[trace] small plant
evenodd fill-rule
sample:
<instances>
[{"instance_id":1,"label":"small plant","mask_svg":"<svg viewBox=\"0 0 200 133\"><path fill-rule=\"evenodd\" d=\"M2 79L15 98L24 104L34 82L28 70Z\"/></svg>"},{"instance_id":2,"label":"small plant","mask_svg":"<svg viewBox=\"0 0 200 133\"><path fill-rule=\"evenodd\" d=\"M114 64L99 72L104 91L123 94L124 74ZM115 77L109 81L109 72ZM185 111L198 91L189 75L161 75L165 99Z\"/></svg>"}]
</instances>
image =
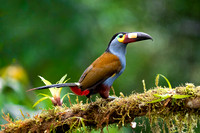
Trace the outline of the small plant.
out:
<instances>
[{"instance_id":1,"label":"small plant","mask_svg":"<svg viewBox=\"0 0 200 133\"><path fill-rule=\"evenodd\" d=\"M159 80L160 76L164 78L168 85L169 89L173 88L172 87L169 81L165 76L161 74L157 74L155 81L156 88L157 86L158 88Z\"/></svg>"},{"instance_id":2,"label":"small plant","mask_svg":"<svg viewBox=\"0 0 200 133\"><path fill-rule=\"evenodd\" d=\"M159 78L160 76L164 78L167 83L170 90L164 94L152 94L156 97L160 99L153 100L150 102L147 103L154 103L158 102L163 101L169 98L176 99L181 99L190 97L193 95L182 95L176 94L175 89L172 89L172 87L169 81L165 76L161 74L157 74L155 81L155 84L157 88L159 88L158 83L159 85Z\"/></svg>"},{"instance_id":3,"label":"small plant","mask_svg":"<svg viewBox=\"0 0 200 133\"><path fill-rule=\"evenodd\" d=\"M33 106L34 107L41 102L47 99L50 99L54 105L55 106L62 106L63 100L64 98L70 94L71 94L73 93L69 93L65 94L61 99L60 96L61 92L62 88L63 87L59 88L49 88L50 92L52 96L46 95L48 94L40 93L39 95L45 96L43 97L36 102ZM60 84L65 83L70 79L65 80L67 76L67 74L63 76L57 83ZM42 77L40 75L39 78L43 81L45 85L51 85L51 82L50 82Z\"/></svg>"}]
</instances>

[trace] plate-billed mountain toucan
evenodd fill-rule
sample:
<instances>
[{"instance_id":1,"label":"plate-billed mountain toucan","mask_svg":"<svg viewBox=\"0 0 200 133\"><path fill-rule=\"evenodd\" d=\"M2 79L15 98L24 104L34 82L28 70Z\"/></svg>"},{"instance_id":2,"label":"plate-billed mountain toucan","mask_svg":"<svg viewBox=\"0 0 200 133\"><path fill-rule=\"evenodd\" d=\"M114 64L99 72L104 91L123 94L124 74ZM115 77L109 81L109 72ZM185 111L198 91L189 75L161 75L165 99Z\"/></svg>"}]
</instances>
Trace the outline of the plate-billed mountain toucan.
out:
<instances>
[{"instance_id":1,"label":"plate-billed mountain toucan","mask_svg":"<svg viewBox=\"0 0 200 133\"><path fill-rule=\"evenodd\" d=\"M36 90L49 88L58 87L56 88L65 87L70 87L73 92L78 95L84 95L89 98L90 96L94 94L99 93L101 97L107 99L109 96L109 92L112 85L115 80L116 79L122 74L125 69L126 65L126 56L125 58L127 44L130 43L149 39L153 40L151 36L145 33L141 32L129 32L131 33L123 32L119 32L114 35L111 39L105 52L90 65L83 73L78 82L74 83L55 84L31 89L30 91L32 90Z\"/></svg>"}]
</instances>

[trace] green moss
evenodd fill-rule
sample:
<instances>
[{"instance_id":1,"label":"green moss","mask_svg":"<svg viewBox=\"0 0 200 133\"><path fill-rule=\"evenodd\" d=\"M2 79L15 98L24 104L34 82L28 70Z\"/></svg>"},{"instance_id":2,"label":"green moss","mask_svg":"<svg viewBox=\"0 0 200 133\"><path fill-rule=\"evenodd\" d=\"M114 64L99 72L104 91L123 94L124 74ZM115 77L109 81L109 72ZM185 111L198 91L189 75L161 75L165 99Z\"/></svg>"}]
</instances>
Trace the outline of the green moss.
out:
<instances>
[{"instance_id":1,"label":"green moss","mask_svg":"<svg viewBox=\"0 0 200 133\"><path fill-rule=\"evenodd\" d=\"M55 107L52 109L42 111L42 113L36 115L32 118L21 120L14 121L2 126L4 128L3 132L29 131L34 132L39 132L50 131L54 132L73 131L81 131L85 132L92 129L102 129L106 126L116 124L119 128L125 126L135 120L136 117L145 116L149 119L152 131L153 132L161 131L166 132L193 132L193 130L196 126L199 119L200 109L199 111L200 99L200 87L196 87L191 84L186 84L186 86L179 87L173 88L175 89L157 87L157 88L149 90L145 93L139 94L132 94L126 98L123 94L118 98L114 100L97 98L95 102L89 104L87 103L85 104L77 99L77 104L73 104L70 108L65 106L63 107ZM152 103L150 102L158 99L162 100L157 102ZM187 95L191 97L183 97ZM167 94L170 97L166 97Z\"/></svg>"}]
</instances>

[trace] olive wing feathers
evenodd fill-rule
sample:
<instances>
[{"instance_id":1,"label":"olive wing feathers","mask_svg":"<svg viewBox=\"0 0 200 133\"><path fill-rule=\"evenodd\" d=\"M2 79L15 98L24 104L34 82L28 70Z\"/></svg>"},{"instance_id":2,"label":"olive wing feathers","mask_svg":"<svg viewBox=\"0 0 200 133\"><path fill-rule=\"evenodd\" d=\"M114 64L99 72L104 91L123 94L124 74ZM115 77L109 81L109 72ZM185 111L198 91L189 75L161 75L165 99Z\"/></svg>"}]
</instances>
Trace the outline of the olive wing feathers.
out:
<instances>
[{"instance_id":1,"label":"olive wing feathers","mask_svg":"<svg viewBox=\"0 0 200 133\"><path fill-rule=\"evenodd\" d=\"M92 63L84 72L79 80L80 86L81 86L81 90L83 90L91 88L103 82L108 78L117 73L120 72L121 68L122 68L121 63L118 57L115 55L108 52L106 52L103 54Z\"/></svg>"}]
</instances>

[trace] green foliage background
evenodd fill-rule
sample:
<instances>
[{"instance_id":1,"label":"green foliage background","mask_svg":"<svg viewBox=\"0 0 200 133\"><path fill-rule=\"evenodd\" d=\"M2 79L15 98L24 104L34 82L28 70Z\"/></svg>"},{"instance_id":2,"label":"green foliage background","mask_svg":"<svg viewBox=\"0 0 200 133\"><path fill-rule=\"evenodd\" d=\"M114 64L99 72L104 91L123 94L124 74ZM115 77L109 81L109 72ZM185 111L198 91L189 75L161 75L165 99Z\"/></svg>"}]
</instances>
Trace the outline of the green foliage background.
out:
<instances>
[{"instance_id":1,"label":"green foliage background","mask_svg":"<svg viewBox=\"0 0 200 133\"><path fill-rule=\"evenodd\" d=\"M56 83L66 72L71 82L77 81L82 73L87 67L91 63L104 52L113 34L117 32L124 31L129 32L140 31L148 33L153 37L154 41L145 41L129 44L127 51L127 66L125 72L115 81L114 85L116 96L122 91L126 96L133 92L143 92L142 81L144 78L147 88L155 87L154 82L156 74L160 73L166 76L170 81L173 87L189 82L199 85L200 73L200 1L196 0L187 1L179 0L133 0L126 0L122 1L110 0L103 1L97 0L59 0L53 1L49 0L33 1L20 0L6 1L0 0L0 66L1 80L5 81L3 87L0 86L0 108L5 110L5 112L9 112L10 106L14 107L14 117L19 115L19 109L25 108L29 112L34 110L31 107L38 98L35 92L24 92L28 89L43 85L38 75L42 76L53 83ZM19 66L23 68L23 72L26 76L20 79L14 78L20 86L17 91L14 87L8 85L9 80L5 77L8 66ZM47 108L51 107L50 101L39 105L40 107ZM63 94L71 91L67 89L63 89ZM72 101L74 102L76 97L72 95ZM85 101L84 97L79 98ZM2 119L0 123L5 123Z\"/></svg>"}]
</instances>

